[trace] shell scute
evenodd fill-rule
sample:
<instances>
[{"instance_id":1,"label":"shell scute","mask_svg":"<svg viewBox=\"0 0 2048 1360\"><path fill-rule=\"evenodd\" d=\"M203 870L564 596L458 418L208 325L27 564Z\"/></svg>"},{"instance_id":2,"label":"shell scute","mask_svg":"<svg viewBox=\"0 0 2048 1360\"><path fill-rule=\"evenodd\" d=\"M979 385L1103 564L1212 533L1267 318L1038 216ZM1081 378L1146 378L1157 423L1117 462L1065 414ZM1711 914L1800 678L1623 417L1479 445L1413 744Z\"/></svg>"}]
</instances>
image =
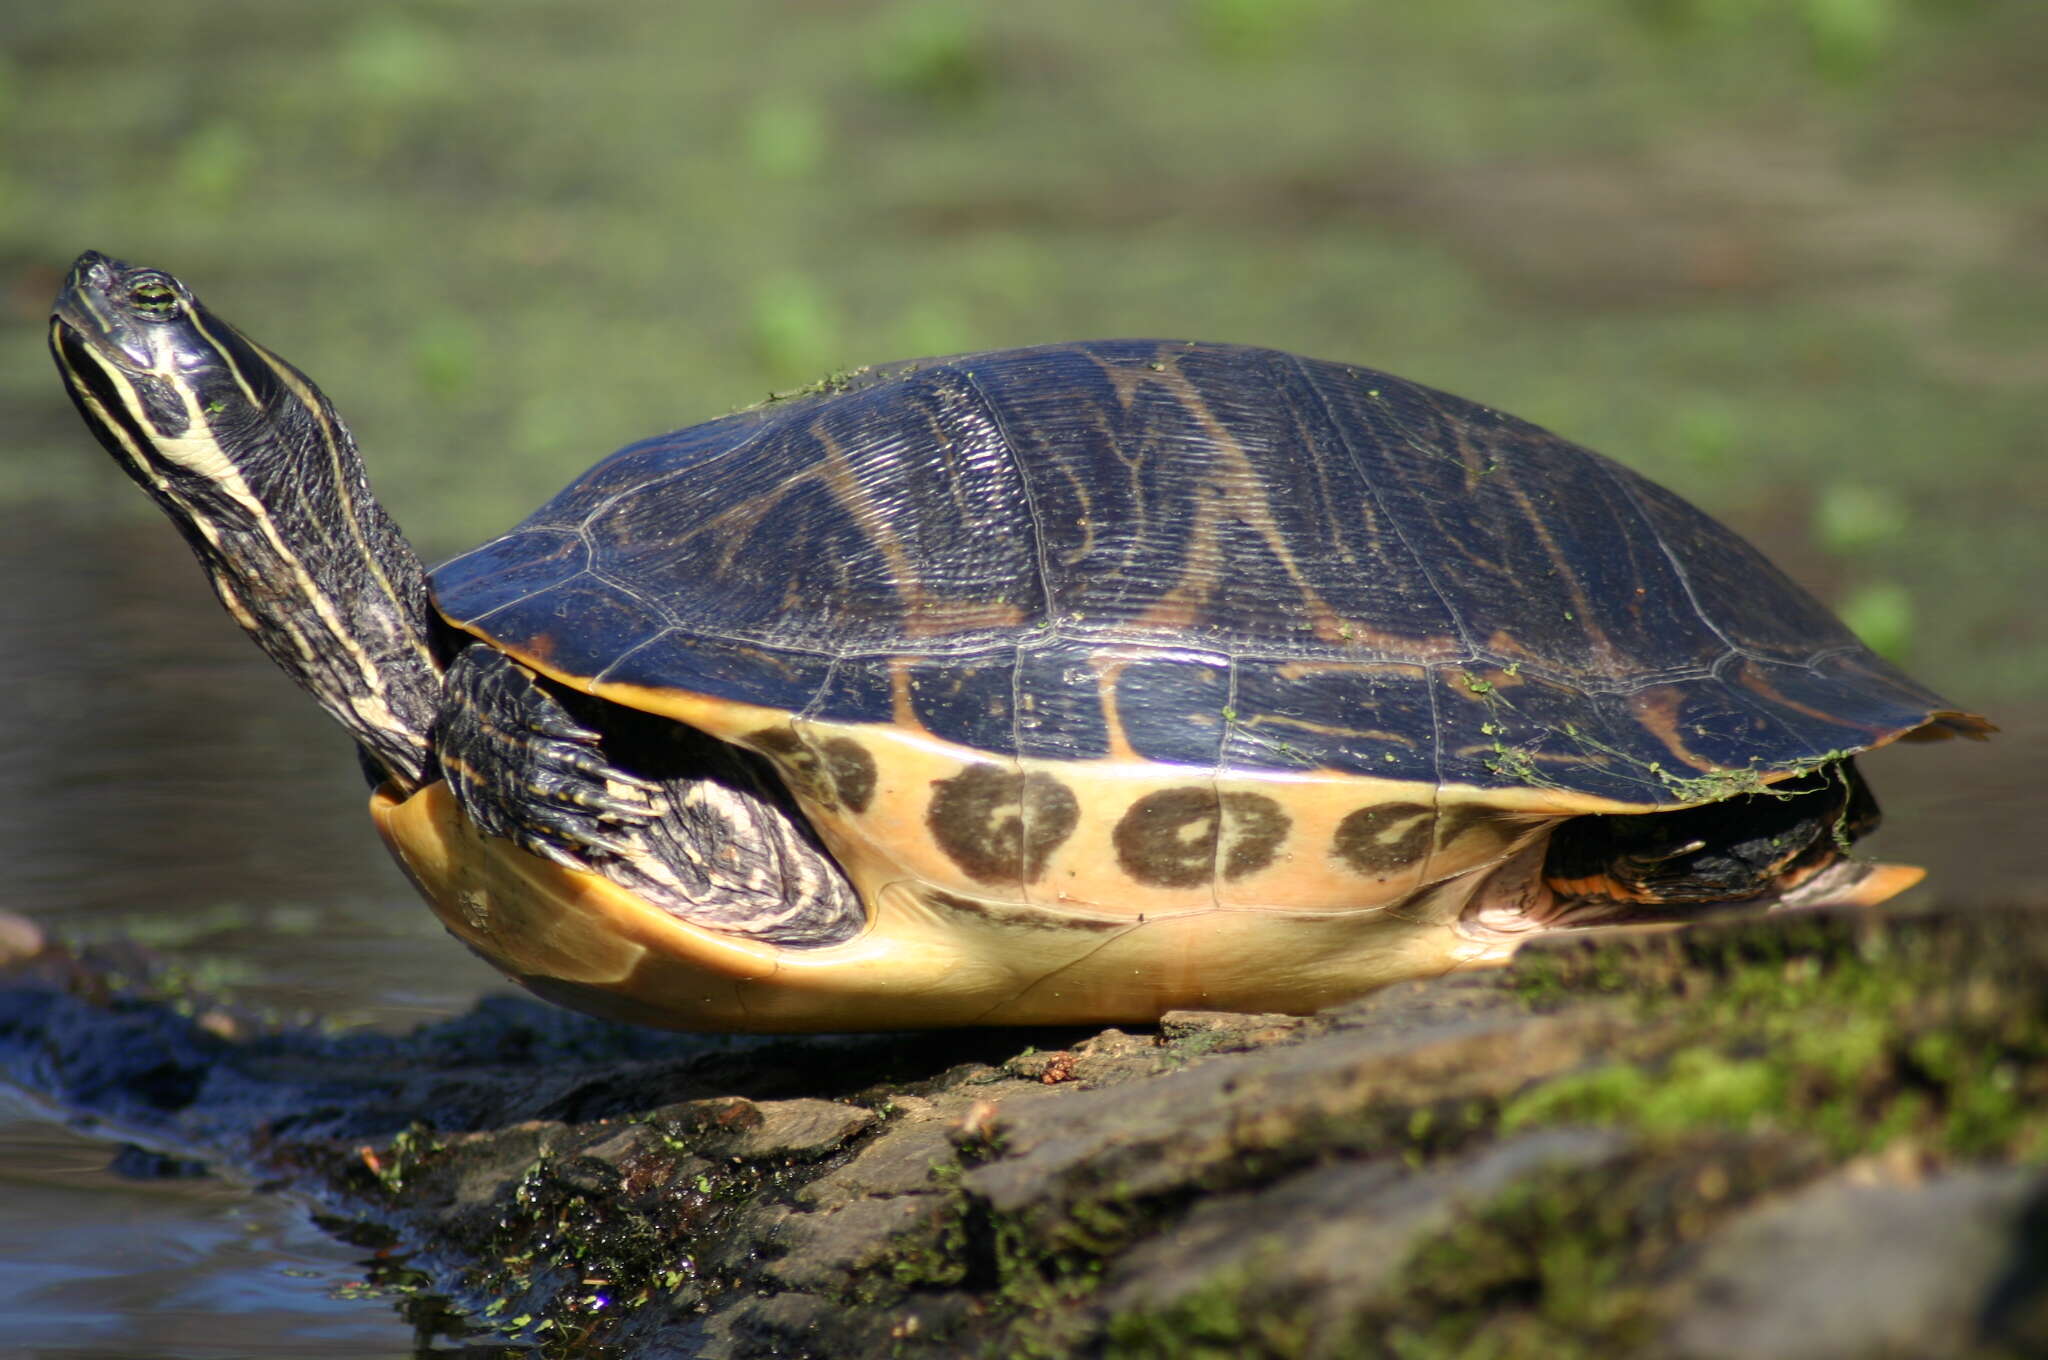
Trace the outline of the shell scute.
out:
<instances>
[{"instance_id":1,"label":"shell scute","mask_svg":"<svg viewBox=\"0 0 2048 1360\"><path fill-rule=\"evenodd\" d=\"M1161 341L1109 341L969 356L873 372L848 391L808 396L632 445L602 462L514 532L437 572L438 603L450 619L575 683L684 694L843 724L905 725L985 756L1073 761L1117 757L1242 774L1315 771L1493 790L1520 788L1642 805L1672 802L1670 771L1764 768L1775 772L1911 731L1946 711L1940 701L1890 670L1743 540L1659 487L1533 425L1388 375L1269 351ZM1481 702L1466 677L1514 677Z\"/></svg>"},{"instance_id":2,"label":"shell scute","mask_svg":"<svg viewBox=\"0 0 2048 1360\"><path fill-rule=\"evenodd\" d=\"M1002 751L1013 744L1016 654L1014 648L991 652L936 658L903 658L896 662L904 678L911 711L926 731L940 739L978 750Z\"/></svg>"},{"instance_id":3,"label":"shell scute","mask_svg":"<svg viewBox=\"0 0 2048 1360\"><path fill-rule=\"evenodd\" d=\"M1366 772L1384 779L1435 783L1437 768L1427 668L1417 665L1249 659L1237 662L1230 726L1220 762L1228 770L1333 768Z\"/></svg>"},{"instance_id":4,"label":"shell scute","mask_svg":"<svg viewBox=\"0 0 2048 1360\"><path fill-rule=\"evenodd\" d=\"M1111 754L1111 712L1102 701L1103 649L1088 642L1067 640L1042 634L1017 650L1015 743L1020 757L1059 761L1099 760Z\"/></svg>"},{"instance_id":5,"label":"shell scute","mask_svg":"<svg viewBox=\"0 0 2048 1360\"><path fill-rule=\"evenodd\" d=\"M713 695L739 697L752 694L759 705L796 711L826 683L832 659L816 653L793 651L745 639L684 632L671 626L606 660L599 630L586 627L575 634L592 663L604 660L595 670L567 662L559 653L548 669L571 676L590 675L609 685L656 691L672 688L677 675L693 676L696 689Z\"/></svg>"},{"instance_id":6,"label":"shell scute","mask_svg":"<svg viewBox=\"0 0 2048 1360\"><path fill-rule=\"evenodd\" d=\"M1057 544L1046 556L1050 598L1057 612L1083 613L1097 636L1149 641L1167 633L1193 645L1220 644L1242 653L1283 655L1320 652L1332 620L1364 620L1405 649L1451 632L1449 612L1415 570L1414 558L1369 511L1370 493L1362 468L1348 458L1302 362L1273 352L1222 347L1127 342L1076 347L1029 366L976 365L977 380L993 399L1017 412L1005 425L1031 478L1040 525Z\"/></svg>"},{"instance_id":7,"label":"shell scute","mask_svg":"<svg viewBox=\"0 0 2048 1360\"><path fill-rule=\"evenodd\" d=\"M1119 658L1104 668L1103 684L1112 697L1114 719L1130 752L1147 761L1213 770L1219 760L1225 727L1224 710L1229 707L1230 659L1214 653L1178 651L1142 660Z\"/></svg>"},{"instance_id":8,"label":"shell scute","mask_svg":"<svg viewBox=\"0 0 2048 1360\"><path fill-rule=\"evenodd\" d=\"M1929 713L1946 710L1945 702L1857 644L1801 665L1755 658L1731 669L1730 682L1746 700L1752 695L1787 728L1832 744L1828 749L1845 750L1867 746L1879 737L1918 725Z\"/></svg>"},{"instance_id":9,"label":"shell scute","mask_svg":"<svg viewBox=\"0 0 2048 1360\"><path fill-rule=\"evenodd\" d=\"M534 597L559 589L586 573L591 562L582 533L568 526L517 529L436 569L433 582L438 605L452 617L510 628L505 636L516 636L523 625L516 616L508 620L499 616Z\"/></svg>"}]
</instances>

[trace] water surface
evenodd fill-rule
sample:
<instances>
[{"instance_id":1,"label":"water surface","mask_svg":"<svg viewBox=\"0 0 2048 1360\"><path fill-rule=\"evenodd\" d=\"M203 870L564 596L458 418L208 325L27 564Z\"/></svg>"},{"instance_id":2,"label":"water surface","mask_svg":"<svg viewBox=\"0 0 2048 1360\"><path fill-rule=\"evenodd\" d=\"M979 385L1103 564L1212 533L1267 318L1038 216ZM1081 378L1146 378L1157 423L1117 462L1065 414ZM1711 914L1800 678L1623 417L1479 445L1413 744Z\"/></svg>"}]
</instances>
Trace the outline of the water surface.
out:
<instances>
[{"instance_id":1,"label":"water surface","mask_svg":"<svg viewBox=\"0 0 2048 1360\"><path fill-rule=\"evenodd\" d=\"M0 1086L0 1356L40 1360L244 1360L367 1360L415 1355L412 1334L384 1300L347 1296L363 1279L363 1250L343 1245L317 1229L302 1204L209 1175L137 1180L110 1168L110 1144L68 1128Z\"/></svg>"},{"instance_id":2,"label":"water surface","mask_svg":"<svg viewBox=\"0 0 2048 1360\"><path fill-rule=\"evenodd\" d=\"M12 516L0 541L0 738L0 853L12 871L0 907L24 914L63 939L136 938L163 950L201 979L282 1014L397 1027L460 1010L501 980L445 936L392 865L362 811L366 791L346 741L222 615L180 541L158 521L96 522L87 514ZM333 1241L314 1226L304 1205L215 1175L138 1180L112 1169L122 1144L63 1126L60 1115L0 1086L0 1357L201 1360L259 1357L354 1360L414 1355L411 1333L384 1299L334 1296L363 1277L365 1251Z\"/></svg>"}]
</instances>

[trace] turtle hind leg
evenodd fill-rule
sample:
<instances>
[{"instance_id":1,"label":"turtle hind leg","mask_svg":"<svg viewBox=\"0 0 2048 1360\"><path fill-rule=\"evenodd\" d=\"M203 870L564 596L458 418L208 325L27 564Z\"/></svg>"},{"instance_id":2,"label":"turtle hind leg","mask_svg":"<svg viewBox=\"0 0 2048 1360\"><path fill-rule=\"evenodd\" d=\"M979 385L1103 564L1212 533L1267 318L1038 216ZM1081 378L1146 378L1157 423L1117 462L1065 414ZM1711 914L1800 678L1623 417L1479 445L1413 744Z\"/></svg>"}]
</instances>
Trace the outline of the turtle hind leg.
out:
<instances>
[{"instance_id":1,"label":"turtle hind leg","mask_svg":"<svg viewBox=\"0 0 2048 1360\"><path fill-rule=\"evenodd\" d=\"M866 909L839 865L824 848L800 808L766 760L683 725L616 706L605 716L604 729L636 754L636 770L659 780L669 811L643 829L648 853L607 873L678 916L719 931L778 944L813 947L844 941L866 925Z\"/></svg>"},{"instance_id":2,"label":"turtle hind leg","mask_svg":"<svg viewBox=\"0 0 2048 1360\"><path fill-rule=\"evenodd\" d=\"M432 736L441 771L464 814L485 834L509 839L529 851L571 868L590 868L606 857L629 858L643 852L640 831L667 811L660 785L610 765L600 747L600 734L579 723L561 701L515 660L485 645L463 648L445 672L445 708Z\"/></svg>"}]
</instances>

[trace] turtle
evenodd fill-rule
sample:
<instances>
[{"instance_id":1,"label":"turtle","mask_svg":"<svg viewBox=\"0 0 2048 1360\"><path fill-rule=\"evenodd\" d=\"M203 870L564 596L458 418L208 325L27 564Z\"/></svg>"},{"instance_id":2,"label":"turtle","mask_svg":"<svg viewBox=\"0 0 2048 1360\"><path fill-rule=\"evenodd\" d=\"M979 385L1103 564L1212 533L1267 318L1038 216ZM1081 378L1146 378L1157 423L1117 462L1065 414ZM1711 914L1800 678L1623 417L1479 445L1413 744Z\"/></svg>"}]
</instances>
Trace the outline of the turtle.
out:
<instances>
[{"instance_id":1,"label":"turtle","mask_svg":"<svg viewBox=\"0 0 2048 1360\"><path fill-rule=\"evenodd\" d=\"M397 860L453 936L538 995L594 1013L667 1028L764 1032L1151 1021L1175 1007L1310 1013L1396 980L1507 960L1522 942L1554 931L1887 899L1921 874L1848 852L1879 816L1853 757L1876 746L1995 730L1902 674L1733 532L1649 479L1533 424L1387 373L1254 347L1166 339L1057 344L875 366L617 450L505 534L428 571L372 495L351 435L315 383L210 311L173 275L87 252L52 307L51 350L85 424L180 528L233 619L349 732L370 781L370 814Z\"/></svg>"}]
</instances>

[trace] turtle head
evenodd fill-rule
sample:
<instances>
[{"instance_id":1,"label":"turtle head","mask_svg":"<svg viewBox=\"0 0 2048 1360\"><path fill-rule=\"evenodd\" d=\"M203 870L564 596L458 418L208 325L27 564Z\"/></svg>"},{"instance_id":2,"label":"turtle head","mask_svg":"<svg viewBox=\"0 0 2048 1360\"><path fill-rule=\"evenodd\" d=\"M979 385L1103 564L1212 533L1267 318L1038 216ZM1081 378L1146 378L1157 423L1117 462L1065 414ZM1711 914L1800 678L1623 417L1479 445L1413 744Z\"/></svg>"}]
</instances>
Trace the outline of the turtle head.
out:
<instances>
[{"instance_id":1,"label":"turtle head","mask_svg":"<svg viewBox=\"0 0 2048 1360\"><path fill-rule=\"evenodd\" d=\"M370 492L353 440L325 397L307 377L207 310L184 284L167 273L88 252L77 260L51 314L50 346L73 402L99 441L181 530L230 613L267 653L349 730L377 770L401 788L416 788L426 776L429 728L441 701L439 674L428 631L426 572Z\"/></svg>"},{"instance_id":2,"label":"turtle head","mask_svg":"<svg viewBox=\"0 0 2048 1360\"><path fill-rule=\"evenodd\" d=\"M154 496L176 488L212 501L194 481L224 486L237 482L236 468L279 437L305 439L323 414L324 401L307 380L208 311L184 284L168 273L123 262L89 250L77 260L51 312L51 349L74 402L103 445Z\"/></svg>"},{"instance_id":3,"label":"turtle head","mask_svg":"<svg viewBox=\"0 0 2048 1360\"><path fill-rule=\"evenodd\" d=\"M129 372L165 375L210 366L210 350L195 322L203 310L188 288L173 276L151 268L133 266L92 250L77 259L53 308L53 319L60 323L59 342L89 345ZM205 322L217 324L209 315Z\"/></svg>"}]
</instances>

